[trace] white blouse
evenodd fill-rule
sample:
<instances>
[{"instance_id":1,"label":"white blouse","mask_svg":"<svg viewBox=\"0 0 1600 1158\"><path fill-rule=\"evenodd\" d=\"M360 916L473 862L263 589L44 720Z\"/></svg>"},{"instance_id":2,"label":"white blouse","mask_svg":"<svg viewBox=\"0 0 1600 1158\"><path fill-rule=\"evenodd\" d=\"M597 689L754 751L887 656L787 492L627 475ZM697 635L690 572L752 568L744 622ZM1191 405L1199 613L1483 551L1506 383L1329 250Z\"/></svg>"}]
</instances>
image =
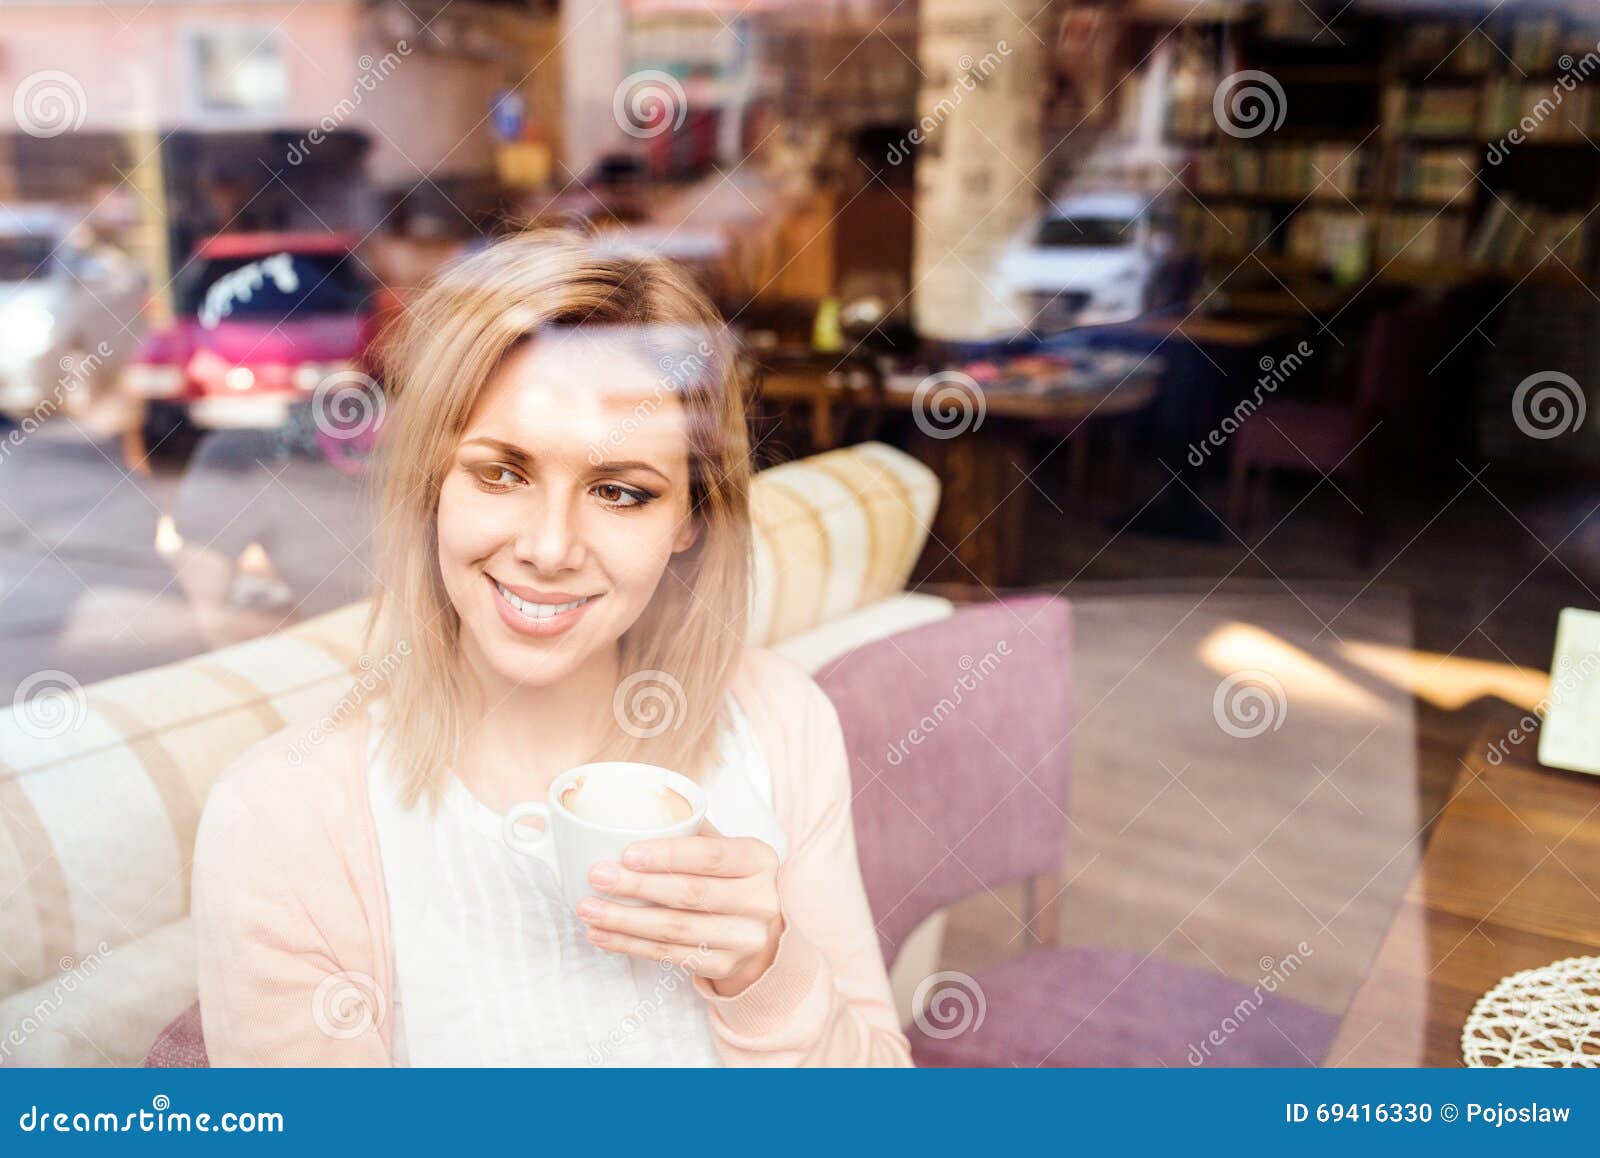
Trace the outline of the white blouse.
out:
<instances>
[{"instance_id":1,"label":"white blouse","mask_svg":"<svg viewBox=\"0 0 1600 1158\"><path fill-rule=\"evenodd\" d=\"M367 774L390 911L396 993L389 995L395 1064L415 1066L719 1066L705 1001L694 989L687 972L599 948L586 940L585 926L559 895L553 855L515 852L501 838L501 818L453 776L437 815L399 805L397 781L381 751L382 704L373 711L367 756ZM784 857L784 842L772 808L771 773L748 719L730 694L733 727L724 732L718 765L707 781L708 817L721 833L765 839Z\"/></svg>"}]
</instances>

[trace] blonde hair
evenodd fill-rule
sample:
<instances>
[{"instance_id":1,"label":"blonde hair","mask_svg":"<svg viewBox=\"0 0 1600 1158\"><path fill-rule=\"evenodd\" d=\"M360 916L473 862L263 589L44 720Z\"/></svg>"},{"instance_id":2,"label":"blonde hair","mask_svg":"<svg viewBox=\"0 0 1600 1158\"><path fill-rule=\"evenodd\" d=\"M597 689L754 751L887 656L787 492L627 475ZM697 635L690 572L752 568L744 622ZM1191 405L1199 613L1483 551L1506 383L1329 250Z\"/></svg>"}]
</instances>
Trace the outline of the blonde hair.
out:
<instances>
[{"instance_id":1,"label":"blonde hair","mask_svg":"<svg viewBox=\"0 0 1600 1158\"><path fill-rule=\"evenodd\" d=\"M673 265L659 257L627 253L599 238L554 230L529 233L499 242L447 269L423 291L381 357L392 413L380 456L378 525L375 547L377 589L367 629L374 654L407 656L389 671L379 694L389 702L385 732L404 803L438 806L466 729L467 675L461 667L460 622L439 570L437 520L441 484L466 423L486 385L509 355L544 333L581 328L627 327L630 335L643 334L686 414L690 465L690 515L700 526L695 545L673 556L645 612L621 637L618 733L591 758L641 760L699 777L707 770L726 718L725 698L746 634L750 586L749 458L743 382L726 328L709 300ZM647 723L630 728L620 717L626 712L645 711Z\"/></svg>"}]
</instances>

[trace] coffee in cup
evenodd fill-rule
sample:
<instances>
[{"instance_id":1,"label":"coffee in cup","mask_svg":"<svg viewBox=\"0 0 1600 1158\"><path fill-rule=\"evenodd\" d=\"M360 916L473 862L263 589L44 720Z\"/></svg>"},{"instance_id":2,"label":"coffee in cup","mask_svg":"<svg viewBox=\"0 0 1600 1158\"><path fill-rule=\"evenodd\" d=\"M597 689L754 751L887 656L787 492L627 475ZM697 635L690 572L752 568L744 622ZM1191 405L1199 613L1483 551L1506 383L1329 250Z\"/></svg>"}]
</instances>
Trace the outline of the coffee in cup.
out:
<instances>
[{"instance_id":1,"label":"coffee in cup","mask_svg":"<svg viewBox=\"0 0 1600 1158\"><path fill-rule=\"evenodd\" d=\"M704 820L708 803L705 791L692 780L668 769L642 763L606 762L579 766L561 774L552 782L545 801L530 801L515 806L503 817L502 836L508 846L518 853L533 856L553 855L563 897L572 907L592 893L608 894L588 882L588 871L598 861L620 862L624 848L638 840L679 838L696 834ZM544 831L531 831L520 822L531 817L544 821ZM644 905L631 898L613 897L619 904Z\"/></svg>"}]
</instances>

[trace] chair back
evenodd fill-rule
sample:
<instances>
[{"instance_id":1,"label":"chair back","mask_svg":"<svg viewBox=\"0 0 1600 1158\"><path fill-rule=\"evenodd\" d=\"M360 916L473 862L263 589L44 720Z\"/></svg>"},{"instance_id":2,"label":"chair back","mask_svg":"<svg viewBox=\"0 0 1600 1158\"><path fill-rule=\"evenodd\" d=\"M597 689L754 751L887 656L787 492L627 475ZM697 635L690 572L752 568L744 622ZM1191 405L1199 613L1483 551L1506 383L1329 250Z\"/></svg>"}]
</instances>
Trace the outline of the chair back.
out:
<instances>
[{"instance_id":1,"label":"chair back","mask_svg":"<svg viewBox=\"0 0 1600 1158\"><path fill-rule=\"evenodd\" d=\"M1061 869L1065 849L1070 742L1074 722L1071 697L1072 627L1070 605L1059 597L1029 596L958 609L951 617L854 649L815 675L838 711L852 768L854 822L862 876L886 960L891 964L907 936L931 913L975 893Z\"/></svg>"},{"instance_id":2,"label":"chair back","mask_svg":"<svg viewBox=\"0 0 1600 1158\"><path fill-rule=\"evenodd\" d=\"M1439 358L1440 320L1437 308L1420 300L1386 308L1373 315L1359 355L1355 402L1363 429L1378 419L1405 418L1414 407L1432 364Z\"/></svg>"}]
</instances>

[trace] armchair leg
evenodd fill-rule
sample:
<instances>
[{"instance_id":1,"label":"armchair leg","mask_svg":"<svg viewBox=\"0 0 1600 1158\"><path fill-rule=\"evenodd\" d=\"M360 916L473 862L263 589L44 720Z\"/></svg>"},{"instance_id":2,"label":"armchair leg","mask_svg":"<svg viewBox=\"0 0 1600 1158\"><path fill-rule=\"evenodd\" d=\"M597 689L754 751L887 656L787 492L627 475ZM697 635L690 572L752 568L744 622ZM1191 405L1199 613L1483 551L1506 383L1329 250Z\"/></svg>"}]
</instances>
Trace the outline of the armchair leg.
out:
<instances>
[{"instance_id":1,"label":"armchair leg","mask_svg":"<svg viewBox=\"0 0 1600 1158\"><path fill-rule=\"evenodd\" d=\"M1230 480L1227 507L1227 522L1242 539L1247 531L1247 501L1250 468L1248 462L1236 453L1232 458L1230 464Z\"/></svg>"},{"instance_id":2,"label":"armchair leg","mask_svg":"<svg viewBox=\"0 0 1600 1158\"><path fill-rule=\"evenodd\" d=\"M1359 567L1365 569L1371 566L1383 531L1384 500L1383 485L1372 462L1368 461L1359 466L1356 475L1356 497L1362 511L1357 515L1356 560Z\"/></svg>"},{"instance_id":3,"label":"armchair leg","mask_svg":"<svg viewBox=\"0 0 1600 1158\"><path fill-rule=\"evenodd\" d=\"M1272 470L1265 468L1258 468L1256 472L1251 503L1252 510L1249 519L1255 525L1264 525L1268 522L1272 485Z\"/></svg>"},{"instance_id":4,"label":"armchair leg","mask_svg":"<svg viewBox=\"0 0 1600 1158\"><path fill-rule=\"evenodd\" d=\"M1049 873L1028 877L1024 882L1024 919L1037 945L1054 946L1058 941L1060 925L1060 892L1062 888L1059 874Z\"/></svg>"}]
</instances>

